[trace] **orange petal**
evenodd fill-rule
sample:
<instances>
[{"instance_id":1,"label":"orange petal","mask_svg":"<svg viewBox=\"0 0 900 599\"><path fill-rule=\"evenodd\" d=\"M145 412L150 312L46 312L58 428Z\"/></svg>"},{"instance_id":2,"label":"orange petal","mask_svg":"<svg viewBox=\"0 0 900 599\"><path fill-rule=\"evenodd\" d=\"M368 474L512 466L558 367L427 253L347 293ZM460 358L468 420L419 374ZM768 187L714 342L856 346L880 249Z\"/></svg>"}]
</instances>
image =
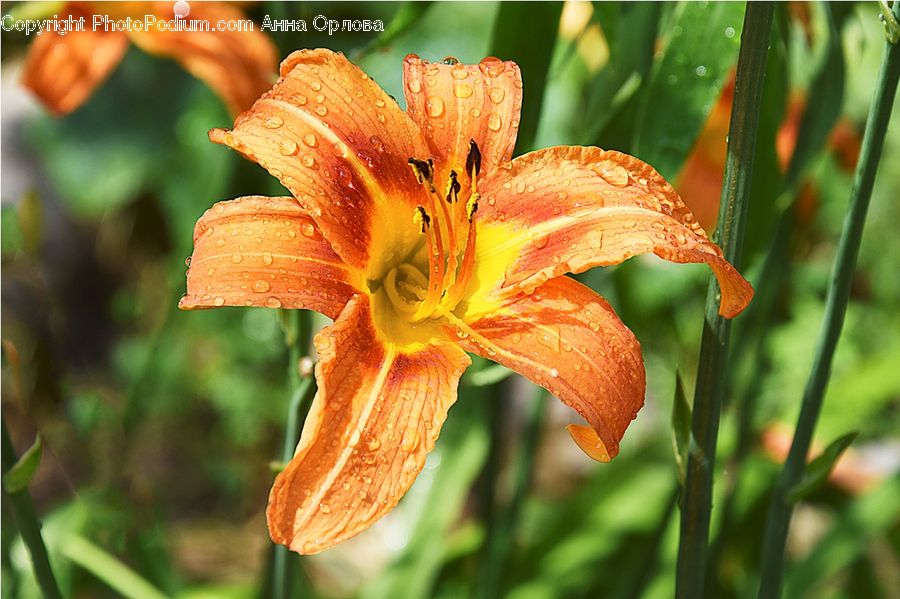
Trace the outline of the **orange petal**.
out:
<instances>
[{"instance_id":1,"label":"orange petal","mask_svg":"<svg viewBox=\"0 0 900 599\"><path fill-rule=\"evenodd\" d=\"M426 155L425 145L415 124L375 82L338 52L319 49L295 51L281 64L281 77L276 85L236 120L233 131L212 130L209 137L215 142L228 145L264 167L281 181L306 207L338 254L350 265L364 269L369 262L370 248L382 248L390 244L378 236L404 237L396 252L407 251L419 232L412 222L415 199L421 192L407 159Z\"/></svg>"},{"instance_id":2,"label":"orange petal","mask_svg":"<svg viewBox=\"0 0 900 599\"><path fill-rule=\"evenodd\" d=\"M719 313L729 319L744 310L752 296L752 287L723 256L721 249L709 240L702 228L674 190L653 168L632 156L593 147L555 147L530 153L513 161L512 166L485 181L479 221L479 261L483 274L479 274L482 286L498 285L508 292L533 289L545 281L568 272L581 272L593 267L616 264L635 255L652 252L664 259L678 263L705 262L712 268L723 290ZM498 259L507 262L501 266L495 263ZM490 275L500 280L489 281Z\"/></svg>"},{"instance_id":3,"label":"orange petal","mask_svg":"<svg viewBox=\"0 0 900 599\"><path fill-rule=\"evenodd\" d=\"M195 228L193 253L187 275L187 293L178 305L182 310L223 306L258 306L313 309L334 319L356 291L348 269L323 238L314 223L294 198L250 196L216 204L201 217Z\"/></svg>"},{"instance_id":4,"label":"orange petal","mask_svg":"<svg viewBox=\"0 0 900 599\"><path fill-rule=\"evenodd\" d=\"M152 28L146 31L133 31L130 35L135 44L148 53L170 57L177 61L188 71L211 87L225 102L233 115L248 108L257 97L270 87L275 76L277 60L277 50L267 36L259 30L245 31L183 31ZM192 2L187 20L206 20L214 30L220 21L234 22L248 19L243 12L224 3L212 2ZM158 19L169 21L174 19L174 2L159 2L153 4L153 11Z\"/></svg>"},{"instance_id":5,"label":"orange petal","mask_svg":"<svg viewBox=\"0 0 900 599\"><path fill-rule=\"evenodd\" d=\"M320 360L315 370L319 388L294 457L276 480L271 492L267 514L271 538L299 553L317 553L364 530L396 505L423 467L427 453L433 448L449 407L456 401L458 379L471 360L454 344L422 345L415 351L402 351L381 341L374 327L368 296L355 295L333 325L316 335L315 344Z\"/></svg>"},{"instance_id":6,"label":"orange petal","mask_svg":"<svg viewBox=\"0 0 900 599\"><path fill-rule=\"evenodd\" d=\"M431 63L421 60L417 55L408 55L404 61L403 78L408 113L419 125L426 136L431 153L440 169L455 168L458 174L464 172L470 139L478 144L482 157L482 172L488 172L512 157L518 130L522 99L522 81L519 67L512 61L504 62L492 57L486 58L477 65Z\"/></svg>"},{"instance_id":7,"label":"orange petal","mask_svg":"<svg viewBox=\"0 0 900 599\"><path fill-rule=\"evenodd\" d=\"M571 278L564 276L546 282L530 295L521 294L495 312L469 323L472 333L459 332L466 349L515 370L548 390L582 415L592 427L570 427L573 437L590 457L606 462L618 453L620 439L644 402L645 378L640 345L632 333L619 319L607 302L592 290Z\"/></svg>"},{"instance_id":8,"label":"orange petal","mask_svg":"<svg viewBox=\"0 0 900 599\"><path fill-rule=\"evenodd\" d=\"M126 34L119 32L94 31L90 26L91 13L77 4L72 4L65 15L60 15L60 20L70 16L76 19L84 18L87 24L84 31L71 32L63 36L48 29L35 39L28 53L23 70L23 85L34 92L48 109L59 115L70 113L81 105L101 82L106 79L122 59L128 44Z\"/></svg>"}]
</instances>

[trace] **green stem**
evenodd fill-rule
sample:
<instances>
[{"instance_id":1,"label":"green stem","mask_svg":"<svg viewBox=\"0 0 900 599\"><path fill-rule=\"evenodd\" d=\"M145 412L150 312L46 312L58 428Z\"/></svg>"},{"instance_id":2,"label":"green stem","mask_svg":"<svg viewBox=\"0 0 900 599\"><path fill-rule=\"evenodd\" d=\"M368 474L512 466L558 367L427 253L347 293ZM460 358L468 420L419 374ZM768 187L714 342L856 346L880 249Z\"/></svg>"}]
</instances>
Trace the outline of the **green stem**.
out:
<instances>
[{"instance_id":1,"label":"green stem","mask_svg":"<svg viewBox=\"0 0 900 599\"><path fill-rule=\"evenodd\" d=\"M860 158L855 172L848 210L838 247L827 297L823 324L812 368L805 390L791 448L773 492L764 536L759 597L768 598L781 596L784 562L784 548L793 507L786 497L803 475L810 445L829 379L833 355L840 335L849 299L849 295L869 203L900 76L900 45L888 43L886 47L862 143ZM895 1L893 10L896 15L900 6L900 1Z\"/></svg>"},{"instance_id":2,"label":"green stem","mask_svg":"<svg viewBox=\"0 0 900 599\"><path fill-rule=\"evenodd\" d=\"M282 463L287 464L293 456L299 437L315 388L314 378L308 373L300 373L300 362L309 346L310 315L307 311L292 310L282 312L285 334L285 340L289 354L288 379L292 393L288 408L281 458ZM294 582L294 570L296 563L287 547L278 544L274 549L272 560L272 596L278 599L287 599L293 596Z\"/></svg>"},{"instance_id":3,"label":"green stem","mask_svg":"<svg viewBox=\"0 0 900 599\"><path fill-rule=\"evenodd\" d=\"M35 513L30 494L26 488L18 492L7 494L4 488L3 492L12 508L21 536L30 553L35 577L45 597L51 599L61 599L62 595L57 585L40 531L41 525ZM4 475L16 464L16 455L4 420L2 420L2 470Z\"/></svg>"},{"instance_id":4,"label":"green stem","mask_svg":"<svg viewBox=\"0 0 900 599\"><path fill-rule=\"evenodd\" d=\"M682 510L676 580L676 598L695 599L702 597L705 577L715 457L719 420L727 373L731 321L717 315L721 291L715 279L711 277L707 300L692 418L692 432L698 448L689 454ZM719 217L719 242L728 261L737 266L740 262L753 168L768 46L775 4L767 2L747 2L738 64Z\"/></svg>"},{"instance_id":5,"label":"green stem","mask_svg":"<svg viewBox=\"0 0 900 599\"><path fill-rule=\"evenodd\" d=\"M539 388L527 407L525 425L518 450L514 460L514 471L512 495L508 504L504 510L495 512L489 525L485 560L479 592L485 597L499 597L499 588L510 547L513 542L522 505L531 487L533 476L534 462L541 435L543 419L547 407L546 392Z\"/></svg>"}]
</instances>

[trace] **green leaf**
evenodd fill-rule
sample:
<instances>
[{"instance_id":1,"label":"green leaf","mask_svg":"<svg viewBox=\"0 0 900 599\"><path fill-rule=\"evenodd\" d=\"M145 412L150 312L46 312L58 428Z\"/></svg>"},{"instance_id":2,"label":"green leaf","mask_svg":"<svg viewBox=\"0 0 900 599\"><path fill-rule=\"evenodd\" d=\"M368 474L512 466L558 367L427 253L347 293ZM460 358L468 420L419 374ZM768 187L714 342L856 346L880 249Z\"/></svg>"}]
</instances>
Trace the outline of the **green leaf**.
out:
<instances>
[{"instance_id":1,"label":"green leaf","mask_svg":"<svg viewBox=\"0 0 900 599\"><path fill-rule=\"evenodd\" d=\"M795 503L802 500L820 487L830 474L838 459L857 437L859 433L854 431L837 439L827 446L824 451L807 465L803 478L788 492L788 502Z\"/></svg>"},{"instance_id":2,"label":"green leaf","mask_svg":"<svg viewBox=\"0 0 900 599\"><path fill-rule=\"evenodd\" d=\"M718 97L738 54L744 9L743 3L729 2L683 2L677 7L663 55L651 73L649 84L644 91L638 111L633 153L656 168L666 179L674 180L682 166Z\"/></svg>"},{"instance_id":3,"label":"green leaf","mask_svg":"<svg viewBox=\"0 0 900 599\"><path fill-rule=\"evenodd\" d=\"M41 436L37 435L35 440L31 447L22 454L10 470L3 475L3 483L5 491L10 494L21 492L27 488L38 468L42 457L43 444Z\"/></svg>"},{"instance_id":4,"label":"green leaf","mask_svg":"<svg viewBox=\"0 0 900 599\"><path fill-rule=\"evenodd\" d=\"M654 45L663 4L658 2L630 2L624 3L594 2L594 16L600 25L609 47L609 60L605 67L599 71L590 84L584 121L587 125L585 137L585 143L594 142L607 124L624 104L634 96L652 66Z\"/></svg>"},{"instance_id":5,"label":"green leaf","mask_svg":"<svg viewBox=\"0 0 900 599\"><path fill-rule=\"evenodd\" d=\"M690 451L692 436L691 426L692 412L690 404L684 391L683 384L680 373L676 371L675 391L673 401L672 416L671 416L673 439L673 446L680 484L684 485L686 478L686 472L688 457Z\"/></svg>"},{"instance_id":6,"label":"green leaf","mask_svg":"<svg viewBox=\"0 0 900 599\"><path fill-rule=\"evenodd\" d=\"M128 599L163 599L165 595L124 563L98 546L78 534L71 534L64 539L61 544L61 549L66 558L80 566L104 582L120 595Z\"/></svg>"},{"instance_id":7,"label":"green leaf","mask_svg":"<svg viewBox=\"0 0 900 599\"><path fill-rule=\"evenodd\" d=\"M427 13L433 2L429 0L409 1L403 3L381 33L354 55L354 62L389 45L397 38L405 33L411 27L420 21Z\"/></svg>"},{"instance_id":8,"label":"green leaf","mask_svg":"<svg viewBox=\"0 0 900 599\"><path fill-rule=\"evenodd\" d=\"M520 66L524 83L521 120L516 147L516 154L532 149L539 120L545 87L558 32L562 3L554 2L502 2L499 8L495 22L490 53L504 60L513 60Z\"/></svg>"},{"instance_id":9,"label":"green leaf","mask_svg":"<svg viewBox=\"0 0 900 599\"><path fill-rule=\"evenodd\" d=\"M503 380L513 374L513 371L499 364L493 364L480 369L471 369L471 374L467 374L462 380L465 385L476 387L490 386Z\"/></svg>"}]
</instances>

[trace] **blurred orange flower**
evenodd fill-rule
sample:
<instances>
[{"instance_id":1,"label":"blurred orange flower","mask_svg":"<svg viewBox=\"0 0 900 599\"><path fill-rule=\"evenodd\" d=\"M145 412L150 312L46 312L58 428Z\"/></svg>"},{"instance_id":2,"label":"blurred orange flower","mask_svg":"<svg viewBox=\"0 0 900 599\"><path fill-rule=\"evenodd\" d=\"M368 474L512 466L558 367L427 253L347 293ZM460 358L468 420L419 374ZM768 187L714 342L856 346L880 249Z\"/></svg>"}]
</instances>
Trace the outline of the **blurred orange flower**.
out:
<instances>
[{"instance_id":1,"label":"blurred orange flower","mask_svg":"<svg viewBox=\"0 0 900 599\"><path fill-rule=\"evenodd\" d=\"M215 31L218 22L233 22L247 17L240 10L221 2L195 2L190 5L189 20L206 20L213 31L161 29L152 27L148 30L135 31L107 30L103 27L92 28L93 15L103 15L114 21L130 19L143 20L148 14L166 23L175 19L174 2L73 2L65 4L58 14L59 18L84 18L86 28L62 35L54 30L45 30L32 44L23 69L23 84L35 93L51 112L62 115L77 109L120 62L127 48L129 40L146 52L175 59L187 70L210 86L223 100L233 115L247 108L260 94L271 86L277 62L277 52L270 40L260 31Z\"/></svg>"},{"instance_id":2,"label":"blurred orange flower","mask_svg":"<svg viewBox=\"0 0 900 599\"><path fill-rule=\"evenodd\" d=\"M606 462L618 453L620 439L644 401L645 377L639 343L602 297L565 274L613 264L647 251L674 262L705 262L713 269L723 289L719 313L733 318L749 303L753 290L708 238L670 185L648 165L630 156L593 147L552 147L512 159L522 103L522 80L517 64L489 58L474 66L450 59L436 65L408 55L403 66L406 111L342 54L320 49L295 52L281 64L281 79L227 130L211 130L210 140L232 147L276 176L294 197L244 197L215 205L198 221L182 309L233 305L316 309L336 321L316 336L318 392L293 459L276 480L269 499L268 520L271 538L301 553L317 553L361 531L392 508L415 480L436 440L472 351L521 373L578 411L591 426L569 425L573 438L591 457Z\"/></svg>"}]
</instances>

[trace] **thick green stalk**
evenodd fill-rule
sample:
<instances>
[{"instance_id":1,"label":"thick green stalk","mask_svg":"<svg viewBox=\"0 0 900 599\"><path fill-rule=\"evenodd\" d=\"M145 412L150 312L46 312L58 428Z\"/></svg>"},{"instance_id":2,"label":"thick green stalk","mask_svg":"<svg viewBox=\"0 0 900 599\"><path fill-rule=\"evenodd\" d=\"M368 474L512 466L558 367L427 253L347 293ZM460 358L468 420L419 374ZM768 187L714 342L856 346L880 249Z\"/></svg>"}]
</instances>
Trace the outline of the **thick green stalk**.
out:
<instances>
[{"instance_id":1,"label":"thick green stalk","mask_svg":"<svg viewBox=\"0 0 900 599\"><path fill-rule=\"evenodd\" d=\"M307 311L291 310L282 312L284 318L285 340L289 354L288 379L292 393L288 408L281 458L282 464L287 464L293 456L315 387L314 377L308 372L301 372L300 363L309 345L310 315ZM294 571L299 565L286 546L276 545L272 559L272 596L278 599L287 599L293 596L294 582Z\"/></svg>"},{"instance_id":2,"label":"thick green stalk","mask_svg":"<svg viewBox=\"0 0 900 599\"><path fill-rule=\"evenodd\" d=\"M16 524L21 534L23 541L30 552L34 574L44 596L49 599L61 599L62 595L57 585L40 531L41 525L35 513L30 494L26 488L18 492L7 494L4 488L3 494L7 496L16 520ZM16 456L4 419L2 425L2 470L4 475L16 464Z\"/></svg>"},{"instance_id":3,"label":"thick green stalk","mask_svg":"<svg viewBox=\"0 0 900 599\"><path fill-rule=\"evenodd\" d=\"M688 458L686 485L684 489L676 579L676 598L695 599L702 597L705 577L716 446L720 414L727 373L731 322L717 314L721 291L715 279L711 277L707 300L692 418L692 433L697 445ZM768 45L775 4L767 2L747 2L737 72L719 217L718 241L727 260L737 267L740 262L746 217L749 201Z\"/></svg>"},{"instance_id":4,"label":"thick green stalk","mask_svg":"<svg viewBox=\"0 0 900 599\"><path fill-rule=\"evenodd\" d=\"M900 76L900 45L887 43L863 139L859 161L856 168L849 206L838 247L827 297L823 324L811 372L805 390L790 452L774 489L765 530L761 567L760 598L780 597L782 588L784 563L784 548L793 507L786 497L804 474L806 459L829 379L833 355L840 335L849 299L850 289L869 203ZM895 1L893 9L895 16L900 8L900 1Z\"/></svg>"}]
</instances>

